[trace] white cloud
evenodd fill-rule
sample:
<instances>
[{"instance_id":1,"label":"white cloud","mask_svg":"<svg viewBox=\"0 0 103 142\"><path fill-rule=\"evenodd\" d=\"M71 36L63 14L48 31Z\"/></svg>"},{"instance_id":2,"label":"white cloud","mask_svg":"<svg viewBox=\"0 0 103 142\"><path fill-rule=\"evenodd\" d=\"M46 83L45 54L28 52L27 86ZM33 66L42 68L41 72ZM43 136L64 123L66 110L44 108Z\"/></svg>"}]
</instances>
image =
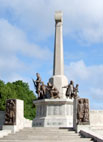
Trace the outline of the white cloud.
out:
<instances>
[{"instance_id":1,"label":"white cloud","mask_svg":"<svg viewBox=\"0 0 103 142\"><path fill-rule=\"evenodd\" d=\"M98 100L98 99L102 101L103 97L103 86L102 89L100 85L99 88L97 85L97 88L91 88L91 93L93 94L93 98L96 100Z\"/></svg>"},{"instance_id":2,"label":"white cloud","mask_svg":"<svg viewBox=\"0 0 103 142\"><path fill-rule=\"evenodd\" d=\"M102 101L103 99L103 65L87 66L86 65L83 61L77 61L79 62L70 63L70 65L65 67L66 72L65 72L68 77L69 80L74 80L75 84L78 83L79 83L79 93L81 97L86 97L90 99L91 108L96 109L97 104L97 102L100 106L100 109L103 103ZM95 104L96 104L96 105L92 105ZM103 107L102 108L103 110Z\"/></svg>"},{"instance_id":3,"label":"white cloud","mask_svg":"<svg viewBox=\"0 0 103 142\"><path fill-rule=\"evenodd\" d=\"M69 66L65 66L66 73L68 76L68 78L70 78L74 80L78 79L85 80L89 78L89 73L87 68L82 60L81 61L75 62L71 62Z\"/></svg>"},{"instance_id":4,"label":"white cloud","mask_svg":"<svg viewBox=\"0 0 103 142\"><path fill-rule=\"evenodd\" d=\"M25 78L25 74L33 72L33 69L40 66L39 64L42 64L48 61L48 60L50 61L52 53L51 52L47 47L41 47L35 44L29 42L25 33L21 30L15 26L14 26L7 21L8 20L0 19L0 79L6 80L11 81L9 80L19 79L21 78L21 74L22 74L22 78ZM28 62L26 61L29 60Z\"/></svg>"},{"instance_id":5,"label":"white cloud","mask_svg":"<svg viewBox=\"0 0 103 142\"><path fill-rule=\"evenodd\" d=\"M34 36L36 33L36 37L34 37L35 40L39 38L44 38L44 39L48 37L52 34L54 33L53 26L54 21L53 20L54 12L57 10L62 10L64 14L64 34L66 34L75 38L79 41L87 42L92 43L99 42L103 42L103 21L102 23L103 15L103 1L101 0L71 0L47 0L30 0L32 1L26 0L17 0L13 1L9 0L0 0L0 5L1 13L5 13L7 14L6 10L8 9L8 13L9 11L11 18L12 16L12 21L19 23L18 25L27 31L31 31Z\"/></svg>"},{"instance_id":6,"label":"white cloud","mask_svg":"<svg viewBox=\"0 0 103 142\"><path fill-rule=\"evenodd\" d=\"M25 34L25 33L16 27L12 25L5 20L1 19L0 20L0 48L2 52L1 53L4 51L6 53L16 52L18 51L25 55L26 54L27 56L34 57L42 59L46 59L50 58L51 54L51 53L48 48L42 48L34 44L29 43Z\"/></svg>"}]
</instances>

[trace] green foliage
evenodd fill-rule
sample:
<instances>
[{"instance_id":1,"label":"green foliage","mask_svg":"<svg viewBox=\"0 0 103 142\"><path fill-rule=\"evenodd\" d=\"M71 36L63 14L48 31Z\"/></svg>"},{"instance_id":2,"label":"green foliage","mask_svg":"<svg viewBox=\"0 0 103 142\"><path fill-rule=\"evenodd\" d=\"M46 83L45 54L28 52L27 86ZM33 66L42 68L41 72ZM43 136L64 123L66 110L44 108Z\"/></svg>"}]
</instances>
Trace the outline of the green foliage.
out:
<instances>
[{"instance_id":1,"label":"green foliage","mask_svg":"<svg viewBox=\"0 0 103 142\"><path fill-rule=\"evenodd\" d=\"M33 92L33 91L30 90L29 87L28 83L25 83L21 81L20 80L12 83L8 82L6 85L1 79L0 81L0 110L3 110L4 112L5 108L5 103L7 99L17 99L24 100L24 114L25 118L30 119L32 120L35 116L35 107L33 105L33 100L36 98Z\"/></svg>"}]
</instances>

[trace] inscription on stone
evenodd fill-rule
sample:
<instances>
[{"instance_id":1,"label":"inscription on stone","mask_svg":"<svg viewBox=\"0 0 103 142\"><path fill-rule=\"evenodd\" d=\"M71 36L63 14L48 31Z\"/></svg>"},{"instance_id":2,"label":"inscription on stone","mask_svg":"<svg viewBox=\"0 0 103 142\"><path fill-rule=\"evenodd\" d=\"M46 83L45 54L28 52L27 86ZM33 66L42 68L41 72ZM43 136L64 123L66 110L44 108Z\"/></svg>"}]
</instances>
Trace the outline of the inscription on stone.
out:
<instances>
[{"instance_id":1,"label":"inscription on stone","mask_svg":"<svg viewBox=\"0 0 103 142\"><path fill-rule=\"evenodd\" d=\"M61 105L53 105L55 106L49 105L48 108L48 115L64 115L65 112L63 110L63 106Z\"/></svg>"},{"instance_id":2,"label":"inscription on stone","mask_svg":"<svg viewBox=\"0 0 103 142\"><path fill-rule=\"evenodd\" d=\"M54 115L59 115L59 106L54 106Z\"/></svg>"},{"instance_id":3,"label":"inscription on stone","mask_svg":"<svg viewBox=\"0 0 103 142\"><path fill-rule=\"evenodd\" d=\"M40 106L37 106L36 113L37 116L39 116L40 112Z\"/></svg>"}]
</instances>

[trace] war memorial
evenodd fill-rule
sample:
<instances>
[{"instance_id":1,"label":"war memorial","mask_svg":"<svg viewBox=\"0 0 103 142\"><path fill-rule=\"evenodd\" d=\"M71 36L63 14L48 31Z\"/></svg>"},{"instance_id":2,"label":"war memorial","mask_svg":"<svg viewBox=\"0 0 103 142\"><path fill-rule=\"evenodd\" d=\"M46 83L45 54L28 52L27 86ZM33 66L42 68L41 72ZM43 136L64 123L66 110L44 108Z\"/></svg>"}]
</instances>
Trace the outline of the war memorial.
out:
<instances>
[{"instance_id":1,"label":"war memorial","mask_svg":"<svg viewBox=\"0 0 103 142\"><path fill-rule=\"evenodd\" d=\"M33 141L33 140L37 142L42 141L48 142L51 141L62 141L66 142L69 141L73 142L78 141L82 142L95 141L101 142L103 141L103 137L97 133L97 130L103 133L103 111L90 110L90 106L89 108L90 103L88 98L81 98L79 95L79 85L74 83L72 79L68 81L67 77L64 74L64 68L63 45L63 34L62 30L63 22L63 15L61 11L59 11L55 13L55 35L54 48L53 71L53 76L47 80L49 81L45 85L39 73L36 73L36 78L35 80L33 79L34 86L38 97L36 100L33 100L33 103L36 107L36 116L33 120L33 121L25 119L24 116L24 102L21 100L14 99L10 99L6 101L6 109L4 119L0 113L0 123L2 123L2 129L0 132L0 140L1 142L5 140L10 142L15 140L18 141Z\"/></svg>"}]
</instances>

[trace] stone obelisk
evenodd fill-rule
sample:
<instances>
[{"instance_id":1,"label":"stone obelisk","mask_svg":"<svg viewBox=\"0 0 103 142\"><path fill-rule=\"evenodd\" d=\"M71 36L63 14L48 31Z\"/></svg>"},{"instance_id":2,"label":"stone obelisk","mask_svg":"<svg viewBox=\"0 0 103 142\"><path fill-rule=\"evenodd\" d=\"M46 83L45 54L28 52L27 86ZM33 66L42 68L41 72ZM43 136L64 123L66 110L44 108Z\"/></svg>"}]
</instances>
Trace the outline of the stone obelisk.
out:
<instances>
[{"instance_id":1,"label":"stone obelisk","mask_svg":"<svg viewBox=\"0 0 103 142\"><path fill-rule=\"evenodd\" d=\"M65 98L66 97L65 95L66 89L65 89L62 87L68 85L68 81L66 77L64 75L64 62L63 47L63 33L62 29L63 21L63 15L61 11L58 12L56 12L55 15L55 36L54 51L54 58L53 71L53 75L50 79L49 81L59 90L59 93L61 98Z\"/></svg>"},{"instance_id":2,"label":"stone obelisk","mask_svg":"<svg viewBox=\"0 0 103 142\"><path fill-rule=\"evenodd\" d=\"M36 107L36 116L33 121L33 126L40 127L72 127L73 125L73 100L71 99L66 98L66 88L62 88L67 85L68 85L68 81L66 77L64 75L64 65L63 48L63 38L62 27L63 21L62 12L56 12L55 15L55 36L54 53L54 60L53 71L53 75L49 80L49 82L55 86L58 89L60 98L51 98L38 100L34 101L34 103Z\"/></svg>"}]
</instances>

